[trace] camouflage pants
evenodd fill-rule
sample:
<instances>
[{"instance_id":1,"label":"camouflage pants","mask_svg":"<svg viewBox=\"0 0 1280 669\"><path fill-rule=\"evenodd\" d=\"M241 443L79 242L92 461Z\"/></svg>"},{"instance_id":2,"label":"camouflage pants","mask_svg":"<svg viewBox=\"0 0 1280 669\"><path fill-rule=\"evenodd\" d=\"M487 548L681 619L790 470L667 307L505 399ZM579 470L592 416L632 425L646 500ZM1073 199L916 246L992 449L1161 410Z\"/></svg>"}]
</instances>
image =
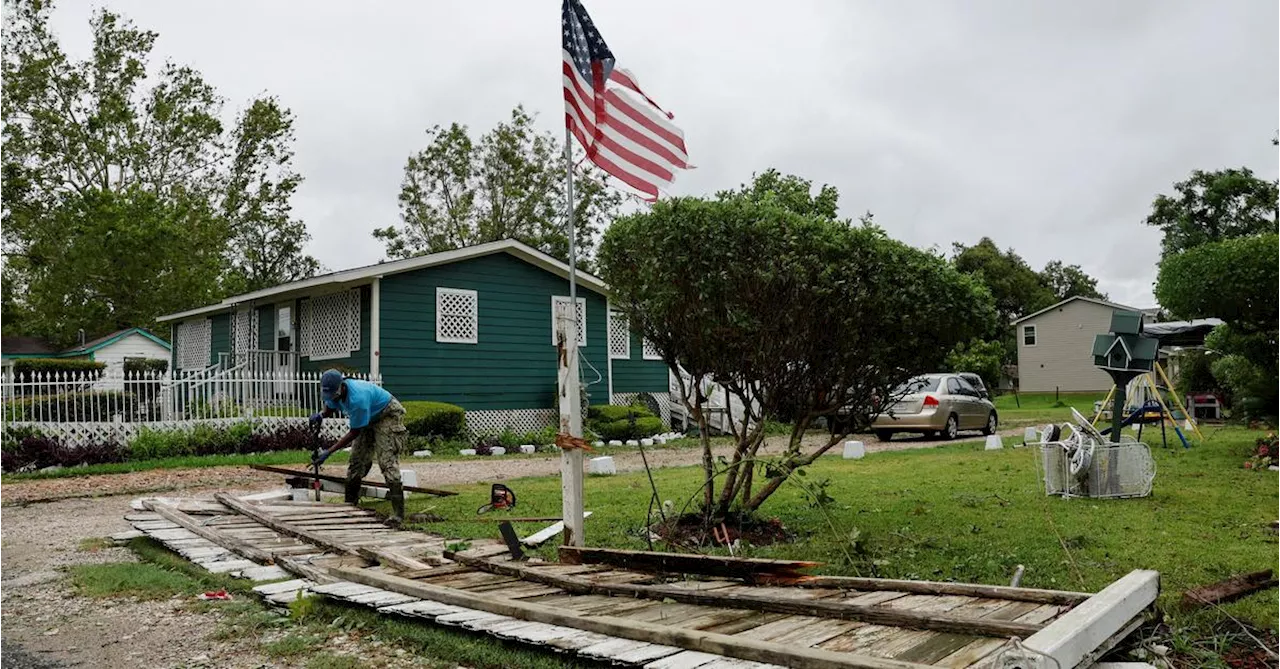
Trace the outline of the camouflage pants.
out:
<instances>
[{"instance_id":1,"label":"camouflage pants","mask_svg":"<svg viewBox=\"0 0 1280 669\"><path fill-rule=\"evenodd\" d=\"M362 479L370 472L375 458L387 483L400 483L398 455L405 446L407 439L407 430L403 422L404 408L394 397L373 422L364 428L352 446L347 473L347 481L357 481Z\"/></svg>"}]
</instances>

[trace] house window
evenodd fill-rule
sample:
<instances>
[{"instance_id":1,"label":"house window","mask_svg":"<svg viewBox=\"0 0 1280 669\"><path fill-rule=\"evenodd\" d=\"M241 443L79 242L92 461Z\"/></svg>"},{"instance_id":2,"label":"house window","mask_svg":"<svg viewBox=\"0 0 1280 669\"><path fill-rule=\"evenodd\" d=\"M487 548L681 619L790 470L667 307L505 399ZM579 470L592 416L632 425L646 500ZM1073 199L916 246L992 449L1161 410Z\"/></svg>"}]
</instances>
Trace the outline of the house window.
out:
<instances>
[{"instance_id":1,"label":"house window","mask_svg":"<svg viewBox=\"0 0 1280 669\"><path fill-rule=\"evenodd\" d=\"M443 343L478 343L478 291L437 287L436 292L436 341Z\"/></svg>"},{"instance_id":2,"label":"house window","mask_svg":"<svg viewBox=\"0 0 1280 669\"><path fill-rule=\"evenodd\" d=\"M1037 334L1036 325L1024 325L1022 328L1023 344L1028 347L1036 346L1037 340Z\"/></svg>"},{"instance_id":3,"label":"house window","mask_svg":"<svg viewBox=\"0 0 1280 669\"><path fill-rule=\"evenodd\" d=\"M586 333L586 302L585 298L577 298L576 308L578 344L580 346L585 346L587 342ZM556 319L559 305L567 305L569 302L569 298L565 296L552 296L552 322L551 341L553 345L557 344Z\"/></svg>"},{"instance_id":4,"label":"house window","mask_svg":"<svg viewBox=\"0 0 1280 669\"><path fill-rule=\"evenodd\" d=\"M661 354L649 339L642 339L642 345L643 359L648 360L662 360Z\"/></svg>"},{"instance_id":5,"label":"house window","mask_svg":"<svg viewBox=\"0 0 1280 669\"><path fill-rule=\"evenodd\" d=\"M232 335L233 350L238 353L250 351L257 349L258 333L258 318L257 309L247 307L237 310L232 321L233 337Z\"/></svg>"},{"instance_id":6,"label":"house window","mask_svg":"<svg viewBox=\"0 0 1280 669\"><path fill-rule=\"evenodd\" d=\"M630 332L628 319L625 314L610 310L609 327L609 355L611 359L630 359Z\"/></svg>"},{"instance_id":7,"label":"house window","mask_svg":"<svg viewBox=\"0 0 1280 669\"><path fill-rule=\"evenodd\" d=\"M211 341L211 322L208 318L183 322L178 325L176 338L177 350L177 363L179 368L185 370L202 369L209 366Z\"/></svg>"},{"instance_id":8,"label":"house window","mask_svg":"<svg viewBox=\"0 0 1280 669\"><path fill-rule=\"evenodd\" d=\"M301 302L300 337L299 353L314 360L347 358L361 347L360 318L360 289L346 291L315 297Z\"/></svg>"}]
</instances>

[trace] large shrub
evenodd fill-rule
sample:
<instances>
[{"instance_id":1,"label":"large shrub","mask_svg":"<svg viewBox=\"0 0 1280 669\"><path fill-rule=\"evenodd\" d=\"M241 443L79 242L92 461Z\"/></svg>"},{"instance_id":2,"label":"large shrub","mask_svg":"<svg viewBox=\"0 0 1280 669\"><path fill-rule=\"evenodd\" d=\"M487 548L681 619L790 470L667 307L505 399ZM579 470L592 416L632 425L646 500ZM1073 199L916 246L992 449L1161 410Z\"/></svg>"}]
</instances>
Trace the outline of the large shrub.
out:
<instances>
[{"instance_id":1,"label":"large shrub","mask_svg":"<svg viewBox=\"0 0 1280 669\"><path fill-rule=\"evenodd\" d=\"M622 406L618 405L591 405L588 410L588 421L611 422L627 419L633 417L650 417L654 415L648 408L641 405Z\"/></svg>"},{"instance_id":2,"label":"large shrub","mask_svg":"<svg viewBox=\"0 0 1280 669\"><path fill-rule=\"evenodd\" d=\"M404 423L409 433L414 436L436 439L453 439L459 437L465 428L465 412L461 407L443 402L425 401L405 401L401 403L405 409Z\"/></svg>"},{"instance_id":3,"label":"large shrub","mask_svg":"<svg viewBox=\"0 0 1280 669\"><path fill-rule=\"evenodd\" d=\"M34 378L39 379L38 375L57 374L68 374L86 378L97 378L101 377L106 367L105 363L79 358L28 358L14 360L13 371L17 381L29 381Z\"/></svg>"},{"instance_id":4,"label":"large shrub","mask_svg":"<svg viewBox=\"0 0 1280 669\"><path fill-rule=\"evenodd\" d=\"M625 440L645 438L665 431L665 427L660 418L649 416L632 419L625 419L609 422L595 424L592 429L604 440Z\"/></svg>"},{"instance_id":5,"label":"large shrub","mask_svg":"<svg viewBox=\"0 0 1280 669\"><path fill-rule=\"evenodd\" d=\"M705 426L707 403L700 381L714 381L747 410L731 428L736 443L727 467L718 467L708 439L703 437L704 503L707 515L727 515L733 505L750 514L791 475L843 440L844 433L806 451L801 438L817 419L840 412L868 414L876 398L887 399L898 384L917 374L935 371L955 345L992 331L996 320L991 293L974 278L961 274L945 258L891 239L881 227L838 219L835 188L824 187L814 196L809 181L768 171L739 190L718 194L715 200L676 198L660 201L649 210L616 220L605 234L598 259L615 303L667 361L689 373L698 387L684 388L688 412ZM793 422L789 443L781 457L766 467L754 467L769 418ZM754 488L756 471L765 480Z\"/></svg>"},{"instance_id":6,"label":"large shrub","mask_svg":"<svg viewBox=\"0 0 1280 669\"><path fill-rule=\"evenodd\" d=\"M134 375L159 375L168 371L169 363L168 359L140 358L127 358L123 364L123 369L126 374L132 377Z\"/></svg>"},{"instance_id":7,"label":"large shrub","mask_svg":"<svg viewBox=\"0 0 1280 669\"><path fill-rule=\"evenodd\" d=\"M66 392L50 395L40 395L16 399L6 403L5 416L13 420L34 420L69 422L112 422L117 415L125 422L134 420L138 410L138 399L135 393L119 391L87 391L83 392Z\"/></svg>"},{"instance_id":8,"label":"large shrub","mask_svg":"<svg viewBox=\"0 0 1280 669\"><path fill-rule=\"evenodd\" d=\"M67 467L88 464L99 464L120 462L125 459L126 451L116 443L108 441L99 441L77 446L67 445L57 438L34 434L22 438L12 445L6 439L6 446L0 454L0 469L7 473L12 472L32 471L53 466Z\"/></svg>"}]
</instances>

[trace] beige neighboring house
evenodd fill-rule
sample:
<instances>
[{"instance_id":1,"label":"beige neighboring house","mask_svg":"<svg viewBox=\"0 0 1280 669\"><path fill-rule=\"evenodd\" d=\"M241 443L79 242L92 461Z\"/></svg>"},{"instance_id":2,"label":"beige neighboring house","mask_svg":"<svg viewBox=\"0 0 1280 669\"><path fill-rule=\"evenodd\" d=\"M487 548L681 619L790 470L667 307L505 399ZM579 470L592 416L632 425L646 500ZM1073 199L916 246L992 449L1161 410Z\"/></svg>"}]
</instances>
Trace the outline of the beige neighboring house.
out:
<instances>
[{"instance_id":1,"label":"beige neighboring house","mask_svg":"<svg viewBox=\"0 0 1280 669\"><path fill-rule=\"evenodd\" d=\"M1135 311L1143 313L1144 322L1154 322L1155 310L1137 308L1088 297L1071 297L1044 309L1022 317L1014 322L1016 330L1019 392L1087 392L1092 391L1105 392L1113 386L1111 378L1093 365L1092 347L1095 335L1110 331L1112 313L1116 311Z\"/></svg>"}]
</instances>

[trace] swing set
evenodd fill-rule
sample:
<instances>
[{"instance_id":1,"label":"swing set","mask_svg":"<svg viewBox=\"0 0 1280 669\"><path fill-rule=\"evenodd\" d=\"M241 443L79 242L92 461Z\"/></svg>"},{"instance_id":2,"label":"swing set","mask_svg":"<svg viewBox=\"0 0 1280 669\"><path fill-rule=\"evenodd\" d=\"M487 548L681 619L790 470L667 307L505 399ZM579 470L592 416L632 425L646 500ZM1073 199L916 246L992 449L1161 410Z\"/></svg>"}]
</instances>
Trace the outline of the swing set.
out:
<instances>
[{"instance_id":1,"label":"swing set","mask_svg":"<svg viewBox=\"0 0 1280 669\"><path fill-rule=\"evenodd\" d=\"M1138 440L1140 441L1144 425L1159 423L1164 446L1168 446L1166 424L1171 427L1185 449L1191 447L1187 436L1177 422L1181 420L1203 442L1205 438L1194 419L1188 415L1184 409L1185 403L1159 362L1154 362L1154 370L1136 377L1129 385L1127 395L1131 398L1143 398L1138 405L1125 408L1126 414L1120 423L1121 427L1136 424L1138 428ZM1117 387L1113 384L1106 397L1097 407L1091 424L1096 427L1115 395ZM1167 402L1156 378L1157 373L1173 402ZM1101 433L1106 434L1112 428L1106 428Z\"/></svg>"}]
</instances>

